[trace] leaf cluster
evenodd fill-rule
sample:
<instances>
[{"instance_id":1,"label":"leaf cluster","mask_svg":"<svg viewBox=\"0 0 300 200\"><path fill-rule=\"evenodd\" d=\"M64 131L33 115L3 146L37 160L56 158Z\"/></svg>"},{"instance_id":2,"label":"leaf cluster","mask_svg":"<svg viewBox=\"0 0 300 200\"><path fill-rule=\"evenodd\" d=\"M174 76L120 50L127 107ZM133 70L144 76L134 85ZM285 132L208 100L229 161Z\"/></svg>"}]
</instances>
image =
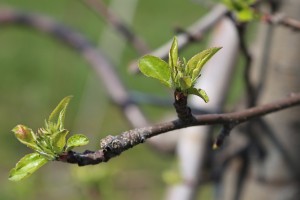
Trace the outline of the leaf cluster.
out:
<instances>
[{"instance_id":1,"label":"leaf cluster","mask_svg":"<svg viewBox=\"0 0 300 200\"><path fill-rule=\"evenodd\" d=\"M251 21L256 18L257 15L251 7L252 4L255 3L256 0L222 0L222 2L226 5L229 10L233 11L233 12L238 20L242 22L247 22Z\"/></svg>"},{"instance_id":2,"label":"leaf cluster","mask_svg":"<svg viewBox=\"0 0 300 200\"><path fill-rule=\"evenodd\" d=\"M19 141L35 151L36 152L24 156L16 165L10 172L9 180L18 181L23 179L29 176L39 168L49 161L55 160L61 154L65 152L69 151L75 147L86 145L89 142L86 136L79 134L74 135L66 139L67 135L70 134L68 130L64 128L64 122L66 110L70 100L72 96L68 96L63 99L53 111L45 122L45 126L39 129L36 133L31 129L23 125L18 125L11 130Z\"/></svg>"},{"instance_id":3,"label":"leaf cluster","mask_svg":"<svg viewBox=\"0 0 300 200\"><path fill-rule=\"evenodd\" d=\"M178 42L176 37L174 37L169 53L169 58L168 63L161 59L157 57L151 55L147 55L143 57L139 60L139 68L142 73L147 76L157 79L165 85L170 88L183 93L187 95L190 94L196 95L203 99L207 103L209 99L206 93L203 89L198 89L194 87L198 79L201 75L201 71L203 67L207 62L215 53L221 49L220 47L215 47L207 49L195 55L190 59L187 62L185 58L180 59L178 56Z\"/></svg>"}]
</instances>

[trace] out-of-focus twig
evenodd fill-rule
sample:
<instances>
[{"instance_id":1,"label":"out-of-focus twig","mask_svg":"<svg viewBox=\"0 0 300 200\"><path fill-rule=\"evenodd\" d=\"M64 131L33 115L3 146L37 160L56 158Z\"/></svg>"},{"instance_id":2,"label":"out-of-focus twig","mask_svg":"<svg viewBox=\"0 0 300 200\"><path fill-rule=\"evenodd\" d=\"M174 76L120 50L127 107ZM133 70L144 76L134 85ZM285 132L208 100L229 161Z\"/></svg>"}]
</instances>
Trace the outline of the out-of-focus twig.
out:
<instances>
[{"instance_id":1,"label":"out-of-focus twig","mask_svg":"<svg viewBox=\"0 0 300 200\"><path fill-rule=\"evenodd\" d=\"M146 43L129 28L124 21L123 21L107 7L103 1L104 0L83 0L82 2L89 8L104 19L107 23L117 30L131 45L135 48L138 53L142 55L150 51Z\"/></svg>"},{"instance_id":2,"label":"out-of-focus twig","mask_svg":"<svg viewBox=\"0 0 300 200\"><path fill-rule=\"evenodd\" d=\"M224 141L229 135L231 130L234 128L235 124L233 123L227 123L229 124L225 124L222 128L215 141L213 145L213 149L216 149L223 145Z\"/></svg>"},{"instance_id":3,"label":"out-of-focus twig","mask_svg":"<svg viewBox=\"0 0 300 200\"><path fill-rule=\"evenodd\" d=\"M266 30L263 36L261 37L265 38L263 40L262 52L260 58L260 62L258 65L259 72L258 77L258 79L256 85L257 85L256 92L257 98L259 98L264 88L266 80L266 76L267 70L269 65L270 51L272 44L272 39L273 35L274 25L270 24L268 24L266 28Z\"/></svg>"},{"instance_id":4,"label":"out-of-focus twig","mask_svg":"<svg viewBox=\"0 0 300 200\"><path fill-rule=\"evenodd\" d=\"M252 58L247 46L246 41L246 32L247 24L245 23L240 23L242 24L237 24L238 35L239 37L239 41L241 52L244 58L245 58L244 75L245 84L246 90L247 100L246 98L247 103L247 107L251 107L255 105L256 103L256 89L253 84L250 78L251 74L251 70Z\"/></svg>"},{"instance_id":5,"label":"out-of-focus twig","mask_svg":"<svg viewBox=\"0 0 300 200\"><path fill-rule=\"evenodd\" d=\"M90 42L81 34L69 28L62 24L60 24L47 17L40 15L28 13L6 8L0 8L0 26L4 27L4 25L22 25L50 35L65 43L78 52L82 57L86 59L90 66L94 69L96 73L103 82L107 92L112 101L123 109L126 119L135 127L141 127L148 124L146 119L140 110L130 99L127 89L121 81L110 62L104 57L101 51Z\"/></svg>"},{"instance_id":6,"label":"out-of-focus twig","mask_svg":"<svg viewBox=\"0 0 300 200\"><path fill-rule=\"evenodd\" d=\"M277 13L272 15L272 14L267 13L263 13L262 18L263 21L267 23L277 25L281 25L291 29L291 30L300 31L300 20L294 19L290 17L285 16L285 14L281 13Z\"/></svg>"},{"instance_id":7,"label":"out-of-focus twig","mask_svg":"<svg viewBox=\"0 0 300 200\"><path fill-rule=\"evenodd\" d=\"M178 49L180 50L192 41L194 41L198 38L201 38L203 34L212 28L227 12L227 11L226 7L220 4L220 5L215 6L209 13L200 19L192 25L184 32L177 35L178 43ZM150 54L159 57L163 59L167 58L169 51L169 49L172 43L172 39L157 49L152 52L148 53ZM139 71L137 65L137 61L134 61L130 64L129 69L132 73L136 73Z\"/></svg>"}]
</instances>

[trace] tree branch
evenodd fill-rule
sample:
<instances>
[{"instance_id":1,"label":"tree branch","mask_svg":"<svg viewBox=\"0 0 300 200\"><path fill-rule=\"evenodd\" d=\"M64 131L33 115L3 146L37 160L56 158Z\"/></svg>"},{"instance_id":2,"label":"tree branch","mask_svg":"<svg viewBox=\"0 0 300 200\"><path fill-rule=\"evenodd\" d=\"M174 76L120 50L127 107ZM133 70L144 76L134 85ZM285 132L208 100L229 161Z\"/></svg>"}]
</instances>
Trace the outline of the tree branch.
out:
<instances>
[{"instance_id":1,"label":"tree branch","mask_svg":"<svg viewBox=\"0 0 300 200\"><path fill-rule=\"evenodd\" d=\"M237 125L257 117L259 117L281 110L295 106L300 105L300 93L294 93L288 97L278 101L271 103L255 107L250 108L243 111L231 113L223 114L209 114L205 115L195 116L195 120L187 122L178 119L170 122L163 123L148 127L132 129L133 130L126 131L119 135L115 136L110 135L106 137L100 141L100 150L94 152L92 151L86 151L82 153L78 153L71 151L64 154L57 158L57 161L60 161L70 163L76 163L80 166L88 165L93 164L97 164L102 162L106 162L112 158L118 156L124 151L137 145L144 142L147 139L160 134L171 131L187 127L194 126L204 125L227 124L233 124Z\"/></svg>"},{"instance_id":2,"label":"tree branch","mask_svg":"<svg viewBox=\"0 0 300 200\"><path fill-rule=\"evenodd\" d=\"M267 13L263 13L262 20L267 23L277 25L281 25L285 27L289 28L296 31L300 31L300 21L289 17L287 17L283 14L282 13L278 13L274 15Z\"/></svg>"},{"instance_id":3,"label":"tree branch","mask_svg":"<svg viewBox=\"0 0 300 200\"><path fill-rule=\"evenodd\" d=\"M245 60L244 73L244 78L246 90L247 100L247 107L251 107L255 106L256 102L256 91L254 86L250 79L251 71L252 57L248 49L246 42L246 32L247 24L245 23L238 24L236 23L239 39L240 49L243 56Z\"/></svg>"}]
</instances>

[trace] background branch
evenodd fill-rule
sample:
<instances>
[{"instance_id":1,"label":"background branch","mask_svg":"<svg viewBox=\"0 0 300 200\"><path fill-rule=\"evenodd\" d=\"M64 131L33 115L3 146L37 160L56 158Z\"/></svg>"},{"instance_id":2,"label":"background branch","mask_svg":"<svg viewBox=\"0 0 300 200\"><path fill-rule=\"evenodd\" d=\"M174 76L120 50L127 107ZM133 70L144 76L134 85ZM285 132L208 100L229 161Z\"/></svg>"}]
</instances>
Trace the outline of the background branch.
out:
<instances>
[{"instance_id":1,"label":"background branch","mask_svg":"<svg viewBox=\"0 0 300 200\"><path fill-rule=\"evenodd\" d=\"M237 21L236 24L238 33L240 48L242 54L245 60L244 73L244 78L246 90L247 100L247 107L251 107L255 105L256 103L256 91L254 86L250 78L251 74L251 70L252 58L248 49L246 42L246 33L247 23L245 23L237 24Z\"/></svg>"},{"instance_id":2,"label":"background branch","mask_svg":"<svg viewBox=\"0 0 300 200\"><path fill-rule=\"evenodd\" d=\"M90 42L81 34L47 17L40 15L18 11L13 9L0 8L0 25L4 26L5 25L22 25L50 35L63 42L79 53L90 65L95 71L97 75L104 84L106 91L113 102L121 108L123 109L126 119L135 127L145 126L147 124L147 120L139 108L131 100L127 89L121 81L110 62L104 57L101 51Z\"/></svg>"},{"instance_id":3,"label":"background branch","mask_svg":"<svg viewBox=\"0 0 300 200\"><path fill-rule=\"evenodd\" d=\"M194 42L196 38L201 38L202 35L209 30L228 12L225 6L224 6L220 4L216 6L215 6L209 13L197 21L192 25L188 28L187 28L185 32L181 33L176 36L178 40L178 49L179 51L192 41ZM149 54L163 59L166 59L168 55L170 47L172 43L172 39L157 49L151 52L149 52ZM129 71L133 73L137 73L139 70L137 66L137 62L136 60L131 63L129 67Z\"/></svg>"},{"instance_id":4,"label":"background branch","mask_svg":"<svg viewBox=\"0 0 300 200\"><path fill-rule=\"evenodd\" d=\"M124 21L123 21L107 7L103 1L104 0L83 0L82 2L89 8L104 19L104 20L123 36L136 50L141 55L145 54L150 51L149 48L143 40L139 37L129 28Z\"/></svg>"},{"instance_id":5,"label":"background branch","mask_svg":"<svg viewBox=\"0 0 300 200\"><path fill-rule=\"evenodd\" d=\"M271 14L267 13L263 13L262 20L270 24L279 25L281 25L296 31L300 31L300 21L292 18L290 17L286 17L285 14L281 13Z\"/></svg>"}]
</instances>

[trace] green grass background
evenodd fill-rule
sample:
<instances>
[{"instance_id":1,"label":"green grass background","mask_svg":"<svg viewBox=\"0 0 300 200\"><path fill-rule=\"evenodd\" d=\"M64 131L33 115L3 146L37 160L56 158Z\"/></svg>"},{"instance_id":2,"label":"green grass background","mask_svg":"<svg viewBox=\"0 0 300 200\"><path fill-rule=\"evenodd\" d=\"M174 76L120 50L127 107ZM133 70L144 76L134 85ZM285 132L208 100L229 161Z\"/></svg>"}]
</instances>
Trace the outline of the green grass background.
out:
<instances>
[{"instance_id":1,"label":"green grass background","mask_svg":"<svg viewBox=\"0 0 300 200\"><path fill-rule=\"evenodd\" d=\"M0 199L42 199L46 200L55 199L109 199L162 199L165 191L166 186L162 179L162 173L170 168L173 158L153 152L145 145L141 145L104 164L79 168L68 164L52 162L43 167L26 180L17 183L8 181L9 170L13 167L18 160L31 150L18 142L10 130L17 124L24 124L35 130L43 125L44 120L60 100L67 95L74 95L69 107L66 118L66 127L74 133L82 133L88 135L91 141L87 147L78 150L86 149L97 150L99 139L109 134L116 134L131 128L122 115L119 109L110 103L101 82L81 56L65 45L48 36L23 27L10 26L0 28L0 155L1 159L0 168ZM132 28L154 49L173 37L173 30L174 26L186 27L208 11L207 8L191 1L167 0L153 0L149 1L139 1ZM58 1L40 0L0 0L0 6L13 7L30 12L34 12L46 15L84 34L88 39L101 47L98 41L104 29L108 28L104 21L91 11L78 0L62 0ZM111 59L115 63L122 63L115 66L125 85L131 89L166 97L171 94L158 83L140 76L134 76L127 73L127 64L139 56L128 43L120 61L115 61L112 53L109 49L102 49ZM162 112L173 111L168 109L156 108L152 106L142 106L143 110L152 121L157 121ZM205 41L194 45L179 54L189 57L204 47ZM206 200L212 195L209 188L204 190Z\"/></svg>"}]
</instances>

